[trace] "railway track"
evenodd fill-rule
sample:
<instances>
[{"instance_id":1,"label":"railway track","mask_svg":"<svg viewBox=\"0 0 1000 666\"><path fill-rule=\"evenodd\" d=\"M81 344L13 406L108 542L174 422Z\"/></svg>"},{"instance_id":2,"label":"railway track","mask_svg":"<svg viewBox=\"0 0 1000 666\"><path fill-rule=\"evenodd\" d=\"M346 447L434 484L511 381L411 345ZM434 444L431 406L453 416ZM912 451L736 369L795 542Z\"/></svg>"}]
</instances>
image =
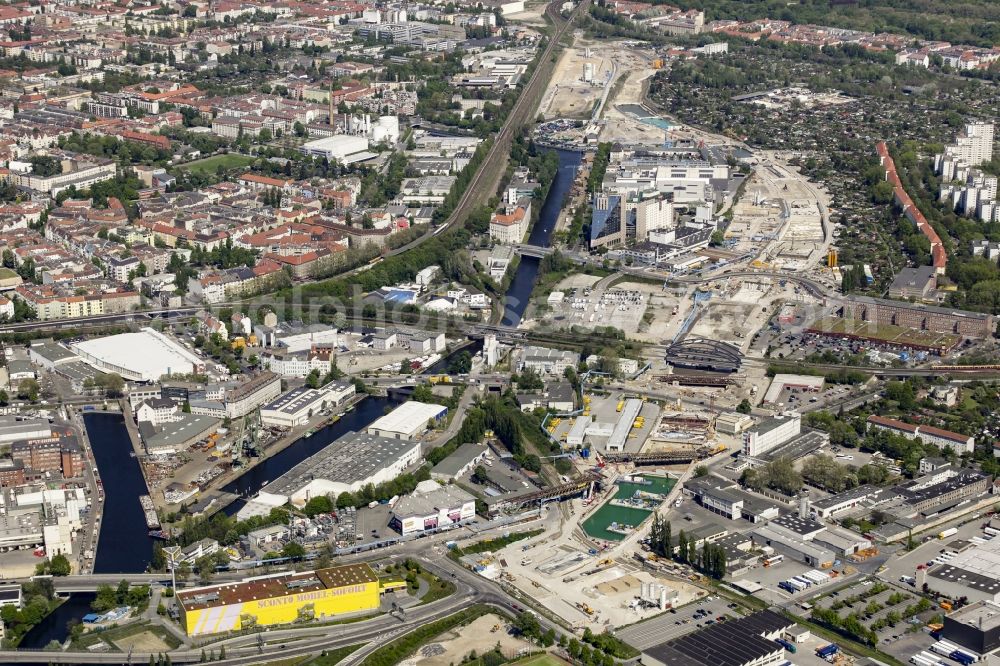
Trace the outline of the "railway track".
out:
<instances>
[{"instance_id":1,"label":"railway track","mask_svg":"<svg viewBox=\"0 0 1000 666\"><path fill-rule=\"evenodd\" d=\"M465 220L474 208L489 200L496 188L510 151L514 139L527 122L534 116L550 78L546 73L552 69L551 57L577 17L589 7L590 0L582 0L567 19L562 16L560 10L561 4L558 0L547 5L546 14L553 23L555 30L538 60L531 77L511 111L504 125L453 211L442 225L428 231L418 238L389 252L386 256L395 256L415 247L456 224Z\"/></svg>"}]
</instances>

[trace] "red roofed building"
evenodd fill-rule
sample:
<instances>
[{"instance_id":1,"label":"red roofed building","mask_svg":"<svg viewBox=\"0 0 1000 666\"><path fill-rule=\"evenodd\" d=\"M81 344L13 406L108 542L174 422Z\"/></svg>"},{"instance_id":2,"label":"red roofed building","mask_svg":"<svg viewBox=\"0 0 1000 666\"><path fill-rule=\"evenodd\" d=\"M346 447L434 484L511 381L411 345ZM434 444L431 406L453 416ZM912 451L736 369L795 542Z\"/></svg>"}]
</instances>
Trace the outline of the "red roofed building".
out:
<instances>
[{"instance_id":1,"label":"red roofed building","mask_svg":"<svg viewBox=\"0 0 1000 666\"><path fill-rule=\"evenodd\" d=\"M283 267L288 267L295 279L303 279L317 276L317 271L324 272L336 266L342 260L344 249L339 248L334 252L327 248L322 248L298 255L289 255L285 256L273 254L266 254L264 259L273 261Z\"/></svg>"},{"instance_id":2,"label":"red roofed building","mask_svg":"<svg viewBox=\"0 0 1000 666\"><path fill-rule=\"evenodd\" d=\"M164 136L127 130L120 133L120 138L124 140L150 145L167 150L171 150L171 144L168 138Z\"/></svg>"},{"instance_id":3,"label":"red roofed building","mask_svg":"<svg viewBox=\"0 0 1000 666\"><path fill-rule=\"evenodd\" d=\"M273 178L251 173L246 173L238 178L237 182L242 185L254 191L273 189L279 189L286 191L291 188L293 181L285 179L281 179Z\"/></svg>"},{"instance_id":4,"label":"red roofed building","mask_svg":"<svg viewBox=\"0 0 1000 666\"><path fill-rule=\"evenodd\" d=\"M930 444L943 449L951 449L960 455L964 453L972 453L974 449L974 437L926 425L914 425L897 420L874 415L870 415L867 420L869 427L885 430L913 438L917 438L926 444Z\"/></svg>"}]
</instances>

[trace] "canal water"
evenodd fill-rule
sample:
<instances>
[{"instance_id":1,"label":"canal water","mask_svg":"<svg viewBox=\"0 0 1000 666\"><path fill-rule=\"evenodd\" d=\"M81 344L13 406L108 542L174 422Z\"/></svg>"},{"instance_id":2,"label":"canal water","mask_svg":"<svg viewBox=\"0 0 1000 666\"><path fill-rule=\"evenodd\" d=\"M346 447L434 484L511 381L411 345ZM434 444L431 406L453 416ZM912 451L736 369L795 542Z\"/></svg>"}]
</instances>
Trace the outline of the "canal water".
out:
<instances>
[{"instance_id":1,"label":"canal water","mask_svg":"<svg viewBox=\"0 0 1000 666\"><path fill-rule=\"evenodd\" d=\"M611 505L609 500L583 522L582 527L590 537L607 541L622 541L626 536L608 529L614 524L638 527L653 511L643 508ZM674 478L654 475L643 475L642 478L649 484L621 482L612 499L629 499L638 491L667 495L677 482Z\"/></svg>"},{"instance_id":2,"label":"canal water","mask_svg":"<svg viewBox=\"0 0 1000 666\"><path fill-rule=\"evenodd\" d=\"M100 536L95 555L94 573L118 573L141 572L145 570L151 558L153 546L138 497L148 492L137 459L131 456L133 448L121 414L93 412L84 415L84 422L105 492L105 499ZM51 640L64 641L68 636L68 623L72 620L78 621L91 610L90 605L95 597L94 593L73 593L67 600L23 637L19 647L30 648L44 648Z\"/></svg>"},{"instance_id":3,"label":"canal water","mask_svg":"<svg viewBox=\"0 0 1000 666\"><path fill-rule=\"evenodd\" d=\"M549 190L538 217L529 235L528 244L548 247L565 198L572 185L582 160L582 152L558 150L559 168ZM538 276L540 260L532 257L522 256L514 277L504 299L504 315L502 321L503 325L515 326L519 324L529 301Z\"/></svg>"},{"instance_id":4,"label":"canal water","mask_svg":"<svg viewBox=\"0 0 1000 666\"><path fill-rule=\"evenodd\" d=\"M450 374L450 368L452 361L464 352L469 354L470 356L474 356L482 350L483 346L483 341L479 339L459 348L445 356L424 370L421 374L427 375L444 374Z\"/></svg>"},{"instance_id":5,"label":"canal water","mask_svg":"<svg viewBox=\"0 0 1000 666\"><path fill-rule=\"evenodd\" d=\"M19 648L36 649L43 649L50 641L55 640L61 643L66 640L69 634L68 624L74 620L78 621L85 615L92 612L90 606L96 597L95 593L81 593L73 594L52 613L47 616L24 636L19 644Z\"/></svg>"},{"instance_id":6,"label":"canal water","mask_svg":"<svg viewBox=\"0 0 1000 666\"><path fill-rule=\"evenodd\" d=\"M105 491L105 508L95 562L95 573L114 573L143 572L149 564L153 547L138 498L147 491L138 460L129 456L133 449L121 415L95 412L84 415L84 420ZM252 497L265 483L272 481L349 431L361 431L396 403L385 397L367 397L336 422L315 432L311 437L300 439L224 487L224 491ZM91 610L90 606L96 595L92 593L73 593L61 606L25 635L20 644L23 648L43 648L52 640L63 642L68 636L68 622L78 621ZM231 516L243 505L244 500L238 500L224 511Z\"/></svg>"},{"instance_id":7,"label":"canal water","mask_svg":"<svg viewBox=\"0 0 1000 666\"><path fill-rule=\"evenodd\" d=\"M105 501L99 540L95 556L94 573L144 572L151 559L154 541L149 535L144 515L138 497L148 493L138 459L132 456L134 450L122 416L118 414L93 412L84 415L85 424L105 493Z\"/></svg>"}]
</instances>

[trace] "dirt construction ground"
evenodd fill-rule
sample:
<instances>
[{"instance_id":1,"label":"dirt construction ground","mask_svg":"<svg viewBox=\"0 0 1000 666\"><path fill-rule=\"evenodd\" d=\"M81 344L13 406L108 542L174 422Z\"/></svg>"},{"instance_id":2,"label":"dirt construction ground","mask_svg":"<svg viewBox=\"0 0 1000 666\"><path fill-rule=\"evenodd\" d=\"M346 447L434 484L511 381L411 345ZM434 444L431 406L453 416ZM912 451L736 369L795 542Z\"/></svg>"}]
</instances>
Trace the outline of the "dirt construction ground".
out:
<instances>
[{"instance_id":1,"label":"dirt construction ground","mask_svg":"<svg viewBox=\"0 0 1000 666\"><path fill-rule=\"evenodd\" d=\"M122 650L131 650L137 652L168 652L171 648L163 639L149 631L142 632L119 640L114 641L116 646Z\"/></svg>"},{"instance_id":2,"label":"dirt construction ground","mask_svg":"<svg viewBox=\"0 0 1000 666\"><path fill-rule=\"evenodd\" d=\"M612 57L618 52L606 43L597 44L578 38L572 47L564 50L556 69L546 97L541 109L546 118L572 118L589 119L595 105L603 92L603 85L616 71L616 58ZM591 82L584 81L584 70L587 65L592 66Z\"/></svg>"},{"instance_id":3,"label":"dirt construction ground","mask_svg":"<svg viewBox=\"0 0 1000 666\"><path fill-rule=\"evenodd\" d=\"M413 657L401 662L401 666L447 666L461 662L465 656L474 650L478 655L493 649L499 642L502 653L509 658L515 658L521 650L527 650L532 647L528 642L510 635L507 623L496 615L488 614L474 620L471 624L443 634L433 641L421 647ZM498 624L498 629L493 631Z\"/></svg>"}]
</instances>

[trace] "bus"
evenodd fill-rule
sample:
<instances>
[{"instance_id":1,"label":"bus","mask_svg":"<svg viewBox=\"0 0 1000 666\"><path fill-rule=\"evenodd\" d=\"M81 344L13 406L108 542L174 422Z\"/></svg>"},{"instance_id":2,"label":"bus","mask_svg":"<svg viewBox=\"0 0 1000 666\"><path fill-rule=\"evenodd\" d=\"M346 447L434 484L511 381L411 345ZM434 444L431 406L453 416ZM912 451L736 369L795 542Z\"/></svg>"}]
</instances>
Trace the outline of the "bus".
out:
<instances>
[{"instance_id":1,"label":"bus","mask_svg":"<svg viewBox=\"0 0 1000 666\"><path fill-rule=\"evenodd\" d=\"M766 558L763 562L763 566L767 567L781 563L784 560L783 555L777 554Z\"/></svg>"}]
</instances>

